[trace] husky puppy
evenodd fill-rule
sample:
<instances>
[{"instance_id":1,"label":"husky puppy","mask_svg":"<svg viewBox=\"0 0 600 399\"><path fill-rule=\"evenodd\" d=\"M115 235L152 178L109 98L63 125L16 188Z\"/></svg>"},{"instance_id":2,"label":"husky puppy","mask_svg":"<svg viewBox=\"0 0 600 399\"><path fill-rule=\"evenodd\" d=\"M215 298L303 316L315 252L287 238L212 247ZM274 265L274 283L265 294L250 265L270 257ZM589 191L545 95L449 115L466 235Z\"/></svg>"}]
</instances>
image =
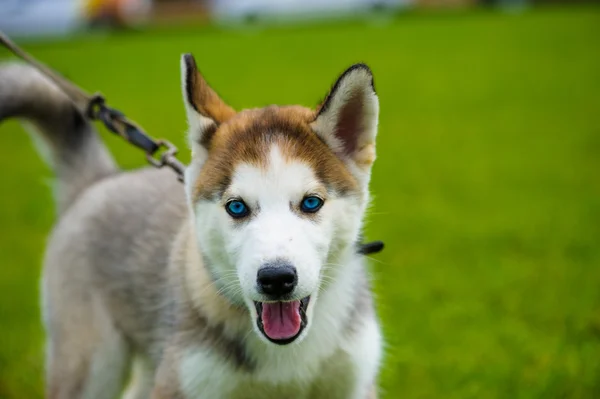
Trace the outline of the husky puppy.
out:
<instances>
[{"instance_id":1,"label":"husky puppy","mask_svg":"<svg viewBox=\"0 0 600 399\"><path fill-rule=\"evenodd\" d=\"M42 287L43 319L47 334L46 397L53 399L111 399L123 394L129 399L246 398L375 398L382 343L379 324L374 310L364 258L357 251L364 213L369 201L369 183L375 152L379 105L370 69L364 64L353 65L340 76L322 103L315 110L299 106L271 106L237 112L222 100L199 73L194 58L188 54L181 58L182 85L192 156L183 187L169 170L144 169L128 172L119 171L91 125L55 84L27 65L13 64L0 65L0 120L14 116L26 120L57 176L55 193L58 217L45 253Z\"/></svg>"}]
</instances>

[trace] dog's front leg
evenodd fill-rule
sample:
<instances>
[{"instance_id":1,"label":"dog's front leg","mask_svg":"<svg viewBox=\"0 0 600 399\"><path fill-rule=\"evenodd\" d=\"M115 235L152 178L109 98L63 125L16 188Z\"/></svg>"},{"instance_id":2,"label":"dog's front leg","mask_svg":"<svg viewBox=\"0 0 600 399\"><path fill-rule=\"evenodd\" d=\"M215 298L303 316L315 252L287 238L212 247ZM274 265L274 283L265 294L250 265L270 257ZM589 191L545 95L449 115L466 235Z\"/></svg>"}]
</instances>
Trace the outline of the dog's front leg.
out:
<instances>
[{"instance_id":1,"label":"dog's front leg","mask_svg":"<svg viewBox=\"0 0 600 399\"><path fill-rule=\"evenodd\" d=\"M182 396L176 393L171 392L171 393L168 392L168 388L166 389L163 387L156 386L152 392L152 394L151 399L184 399Z\"/></svg>"},{"instance_id":2,"label":"dog's front leg","mask_svg":"<svg viewBox=\"0 0 600 399\"><path fill-rule=\"evenodd\" d=\"M374 384L368 394L367 399L377 399L378 395L377 392L377 388Z\"/></svg>"},{"instance_id":3,"label":"dog's front leg","mask_svg":"<svg viewBox=\"0 0 600 399\"><path fill-rule=\"evenodd\" d=\"M186 399L180 389L177 364L178 365L176 351L171 347L167 346L156 373L154 381L154 386L152 392L151 399Z\"/></svg>"},{"instance_id":4,"label":"dog's front leg","mask_svg":"<svg viewBox=\"0 0 600 399\"><path fill-rule=\"evenodd\" d=\"M151 399L186 399L180 389L179 382L175 373L169 373L170 377L160 373L160 369L157 374L155 383L154 387L152 391Z\"/></svg>"},{"instance_id":5,"label":"dog's front leg","mask_svg":"<svg viewBox=\"0 0 600 399\"><path fill-rule=\"evenodd\" d=\"M378 323L375 319L369 319L363 326L351 342L349 353L352 359L353 367L356 373L354 391L351 397L357 399L377 399L377 388L376 384L381 358L382 337Z\"/></svg>"},{"instance_id":6,"label":"dog's front leg","mask_svg":"<svg viewBox=\"0 0 600 399\"><path fill-rule=\"evenodd\" d=\"M223 361L220 355L216 355L208 348L200 346L195 342L180 337L173 346L167 349L158 369L155 380L155 384L152 399L208 399L230 397L230 391L237 385L233 376L234 370L227 361Z\"/></svg>"}]
</instances>

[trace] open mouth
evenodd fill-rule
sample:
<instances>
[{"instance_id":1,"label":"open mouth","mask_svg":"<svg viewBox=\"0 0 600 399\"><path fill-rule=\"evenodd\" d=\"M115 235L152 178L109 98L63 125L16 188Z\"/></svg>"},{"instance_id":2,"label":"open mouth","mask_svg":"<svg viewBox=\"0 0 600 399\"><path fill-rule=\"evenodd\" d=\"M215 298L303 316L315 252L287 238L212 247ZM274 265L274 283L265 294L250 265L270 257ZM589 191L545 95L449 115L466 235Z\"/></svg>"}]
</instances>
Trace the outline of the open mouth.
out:
<instances>
[{"instance_id":1,"label":"open mouth","mask_svg":"<svg viewBox=\"0 0 600 399\"><path fill-rule=\"evenodd\" d=\"M294 301L260 302L255 302L255 306L257 311L257 323L258 327L265 337L274 343L281 345L285 345L293 342L301 333L306 325L306 311L310 298L309 296L303 299Z\"/></svg>"}]
</instances>

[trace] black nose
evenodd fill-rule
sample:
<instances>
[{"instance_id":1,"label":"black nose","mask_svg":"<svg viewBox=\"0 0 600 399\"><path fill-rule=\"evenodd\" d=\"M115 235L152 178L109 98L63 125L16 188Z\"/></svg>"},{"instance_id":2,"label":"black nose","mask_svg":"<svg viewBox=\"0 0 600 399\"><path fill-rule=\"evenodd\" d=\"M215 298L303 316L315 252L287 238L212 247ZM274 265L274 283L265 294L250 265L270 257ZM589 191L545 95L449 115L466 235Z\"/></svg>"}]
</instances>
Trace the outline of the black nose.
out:
<instances>
[{"instance_id":1,"label":"black nose","mask_svg":"<svg viewBox=\"0 0 600 399\"><path fill-rule=\"evenodd\" d=\"M271 296L278 297L291 293L297 284L297 275L296 270L293 266L286 264L282 265L261 267L257 274L257 283L263 293Z\"/></svg>"}]
</instances>

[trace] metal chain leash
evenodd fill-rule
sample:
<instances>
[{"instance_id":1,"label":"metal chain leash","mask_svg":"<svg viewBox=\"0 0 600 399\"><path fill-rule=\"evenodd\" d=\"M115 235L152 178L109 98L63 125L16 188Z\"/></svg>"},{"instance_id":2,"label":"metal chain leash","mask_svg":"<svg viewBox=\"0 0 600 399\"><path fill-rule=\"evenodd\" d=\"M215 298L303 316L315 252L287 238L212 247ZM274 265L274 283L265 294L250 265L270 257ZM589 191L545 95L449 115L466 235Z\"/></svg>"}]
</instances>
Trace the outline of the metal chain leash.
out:
<instances>
[{"instance_id":1,"label":"metal chain leash","mask_svg":"<svg viewBox=\"0 0 600 399\"><path fill-rule=\"evenodd\" d=\"M147 134L134 122L130 120L121 112L106 105L104 97L99 94L90 95L79 87L72 83L38 61L19 47L0 31L0 43L5 47L49 78L68 96L82 114L90 119L102 122L109 131L120 136L136 147L142 149L145 153L147 161L156 168L168 167L176 173L179 180L183 182L185 166L176 158L178 150L173 144L164 139L154 139Z\"/></svg>"},{"instance_id":2,"label":"metal chain leash","mask_svg":"<svg viewBox=\"0 0 600 399\"><path fill-rule=\"evenodd\" d=\"M137 124L125 117L123 113L106 105L104 98L97 94L90 97L85 114L89 119L101 121L108 130L120 136L136 147L141 149L145 152L148 163L157 168L168 167L176 173L179 180L183 183L185 167L176 157L178 150L172 143L164 139L153 139L142 130ZM158 157L156 156L162 148L164 150Z\"/></svg>"}]
</instances>

